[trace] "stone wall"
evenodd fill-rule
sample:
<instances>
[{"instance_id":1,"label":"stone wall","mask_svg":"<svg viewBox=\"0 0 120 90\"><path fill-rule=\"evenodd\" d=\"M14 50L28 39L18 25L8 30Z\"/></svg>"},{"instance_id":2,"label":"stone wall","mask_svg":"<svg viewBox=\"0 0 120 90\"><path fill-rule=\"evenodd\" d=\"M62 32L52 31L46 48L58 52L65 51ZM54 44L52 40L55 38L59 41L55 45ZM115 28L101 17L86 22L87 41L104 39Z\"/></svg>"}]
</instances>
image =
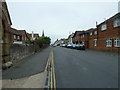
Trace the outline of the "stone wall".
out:
<instances>
[{"instance_id":1,"label":"stone wall","mask_svg":"<svg viewBox=\"0 0 120 90\"><path fill-rule=\"evenodd\" d=\"M13 64L18 61L24 58L33 54L34 54L35 50L34 45L24 45L14 44L10 46L10 61L14 63Z\"/></svg>"},{"instance_id":2,"label":"stone wall","mask_svg":"<svg viewBox=\"0 0 120 90\"><path fill-rule=\"evenodd\" d=\"M36 44L37 45L33 44L35 45L21 45L17 44L13 44L11 45L10 46L10 52L9 50L10 54L10 60L9 61L13 62L13 64L18 61L26 57L38 52L47 47L49 46L47 45L43 45L42 47L38 47L40 46Z\"/></svg>"}]
</instances>

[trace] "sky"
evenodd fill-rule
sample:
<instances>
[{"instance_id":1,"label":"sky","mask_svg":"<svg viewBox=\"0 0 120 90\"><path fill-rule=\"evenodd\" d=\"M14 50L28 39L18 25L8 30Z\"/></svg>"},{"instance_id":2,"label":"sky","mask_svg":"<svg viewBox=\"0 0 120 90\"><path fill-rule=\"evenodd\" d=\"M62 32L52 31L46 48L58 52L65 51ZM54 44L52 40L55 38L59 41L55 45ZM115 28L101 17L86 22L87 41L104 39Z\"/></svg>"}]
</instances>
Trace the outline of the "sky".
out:
<instances>
[{"instance_id":1,"label":"sky","mask_svg":"<svg viewBox=\"0 0 120 90\"><path fill-rule=\"evenodd\" d=\"M12 27L17 29L20 30L25 30L29 33L31 33L33 31L35 33L39 33L40 37L41 36L44 29L45 35L45 36L49 36L52 40L52 44L56 39L66 38L68 37L70 33L74 33L76 31L87 30L91 28L95 28L96 26L96 21L97 21L99 25L100 23L109 18L117 13L118 13L118 1L112 2L114 1L106 2L84 2L73 2L75 1L69 2L54 2L56 1L48 2L49 1L43 2L39 2L31 1L24 2L20 1L18 2L7 0L7 3L10 15L12 22Z\"/></svg>"}]
</instances>

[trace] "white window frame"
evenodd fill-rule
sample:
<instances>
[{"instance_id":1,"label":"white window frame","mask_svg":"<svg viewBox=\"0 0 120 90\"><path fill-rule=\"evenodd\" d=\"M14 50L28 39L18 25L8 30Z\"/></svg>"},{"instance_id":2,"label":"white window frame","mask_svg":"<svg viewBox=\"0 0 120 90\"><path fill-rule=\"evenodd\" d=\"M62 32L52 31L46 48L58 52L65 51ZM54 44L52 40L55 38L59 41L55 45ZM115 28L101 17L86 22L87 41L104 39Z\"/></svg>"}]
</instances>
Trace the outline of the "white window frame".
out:
<instances>
[{"instance_id":1,"label":"white window frame","mask_svg":"<svg viewBox=\"0 0 120 90\"><path fill-rule=\"evenodd\" d=\"M94 46L97 46L97 39L94 39Z\"/></svg>"},{"instance_id":2,"label":"white window frame","mask_svg":"<svg viewBox=\"0 0 120 90\"><path fill-rule=\"evenodd\" d=\"M102 24L101 29L103 31L107 29L107 24Z\"/></svg>"},{"instance_id":3,"label":"white window frame","mask_svg":"<svg viewBox=\"0 0 120 90\"><path fill-rule=\"evenodd\" d=\"M94 35L97 35L97 31L94 31Z\"/></svg>"},{"instance_id":4,"label":"white window frame","mask_svg":"<svg viewBox=\"0 0 120 90\"><path fill-rule=\"evenodd\" d=\"M84 38L84 34L82 34L82 38Z\"/></svg>"},{"instance_id":5,"label":"white window frame","mask_svg":"<svg viewBox=\"0 0 120 90\"><path fill-rule=\"evenodd\" d=\"M20 36L18 36L17 37L20 41Z\"/></svg>"},{"instance_id":6,"label":"white window frame","mask_svg":"<svg viewBox=\"0 0 120 90\"><path fill-rule=\"evenodd\" d=\"M14 35L14 39L16 39L16 35Z\"/></svg>"},{"instance_id":7,"label":"white window frame","mask_svg":"<svg viewBox=\"0 0 120 90\"><path fill-rule=\"evenodd\" d=\"M120 38L116 38L115 40L114 38L114 47L120 47Z\"/></svg>"},{"instance_id":8,"label":"white window frame","mask_svg":"<svg viewBox=\"0 0 120 90\"><path fill-rule=\"evenodd\" d=\"M112 47L112 40L111 39L107 39L106 42L106 47Z\"/></svg>"},{"instance_id":9,"label":"white window frame","mask_svg":"<svg viewBox=\"0 0 120 90\"><path fill-rule=\"evenodd\" d=\"M120 19L116 19L114 22L114 27L116 27L120 26Z\"/></svg>"},{"instance_id":10,"label":"white window frame","mask_svg":"<svg viewBox=\"0 0 120 90\"><path fill-rule=\"evenodd\" d=\"M92 32L90 32L90 37L92 34Z\"/></svg>"}]
</instances>

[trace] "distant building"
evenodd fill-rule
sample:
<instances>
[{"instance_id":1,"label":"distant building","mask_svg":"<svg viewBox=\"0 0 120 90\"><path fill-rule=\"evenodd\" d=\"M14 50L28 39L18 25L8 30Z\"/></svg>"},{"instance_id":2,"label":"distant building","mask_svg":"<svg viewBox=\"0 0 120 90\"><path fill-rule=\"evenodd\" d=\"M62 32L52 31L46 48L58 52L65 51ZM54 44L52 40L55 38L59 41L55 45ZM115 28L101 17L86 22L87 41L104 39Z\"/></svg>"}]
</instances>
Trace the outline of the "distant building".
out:
<instances>
[{"instance_id":1,"label":"distant building","mask_svg":"<svg viewBox=\"0 0 120 90\"><path fill-rule=\"evenodd\" d=\"M43 38L45 36L44 31L43 29L42 36Z\"/></svg>"},{"instance_id":2,"label":"distant building","mask_svg":"<svg viewBox=\"0 0 120 90\"><path fill-rule=\"evenodd\" d=\"M60 45L68 43L68 39L61 39L59 40L57 39L54 44L56 46L60 46Z\"/></svg>"},{"instance_id":3,"label":"distant building","mask_svg":"<svg viewBox=\"0 0 120 90\"><path fill-rule=\"evenodd\" d=\"M39 34L37 33L33 33L33 31L30 35L29 33L30 40L34 40L39 38Z\"/></svg>"},{"instance_id":4,"label":"distant building","mask_svg":"<svg viewBox=\"0 0 120 90\"><path fill-rule=\"evenodd\" d=\"M10 37L12 42L15 43L16 43L20 44L18 43L22 44L28 40L29 40L29 37L26 31L24 30L17 30L13 28L11 28L11 37Z\"/></svg>"},{"instance_id":5,"label":"distant building","mask_svg":"<svg viewBox=\"0 0 120 90\"><path fill-rule=\"evenodd\" d=\"M68 38L68 42L69 44L73 44L72 39L72 38L74 35L74 33L73 33L69 35Z\"/></svg>"}]
</instances>

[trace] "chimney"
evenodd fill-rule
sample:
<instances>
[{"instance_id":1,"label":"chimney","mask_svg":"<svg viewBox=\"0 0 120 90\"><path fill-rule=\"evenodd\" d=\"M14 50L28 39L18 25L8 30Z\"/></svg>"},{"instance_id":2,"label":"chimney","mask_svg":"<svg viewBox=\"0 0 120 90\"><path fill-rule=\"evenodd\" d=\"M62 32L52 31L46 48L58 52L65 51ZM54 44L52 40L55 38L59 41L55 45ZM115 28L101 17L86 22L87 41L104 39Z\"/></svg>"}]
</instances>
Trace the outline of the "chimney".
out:
<instances>
[{"instance_id":1,"label":"chimney","mask_svg":"<svg viewBox=\"0 0 120 90\"><path fill-rule=\"evenodd\" d=\"M34 37L34 32L32 30L32 41Z\"/></svg>"}]
</instances>

